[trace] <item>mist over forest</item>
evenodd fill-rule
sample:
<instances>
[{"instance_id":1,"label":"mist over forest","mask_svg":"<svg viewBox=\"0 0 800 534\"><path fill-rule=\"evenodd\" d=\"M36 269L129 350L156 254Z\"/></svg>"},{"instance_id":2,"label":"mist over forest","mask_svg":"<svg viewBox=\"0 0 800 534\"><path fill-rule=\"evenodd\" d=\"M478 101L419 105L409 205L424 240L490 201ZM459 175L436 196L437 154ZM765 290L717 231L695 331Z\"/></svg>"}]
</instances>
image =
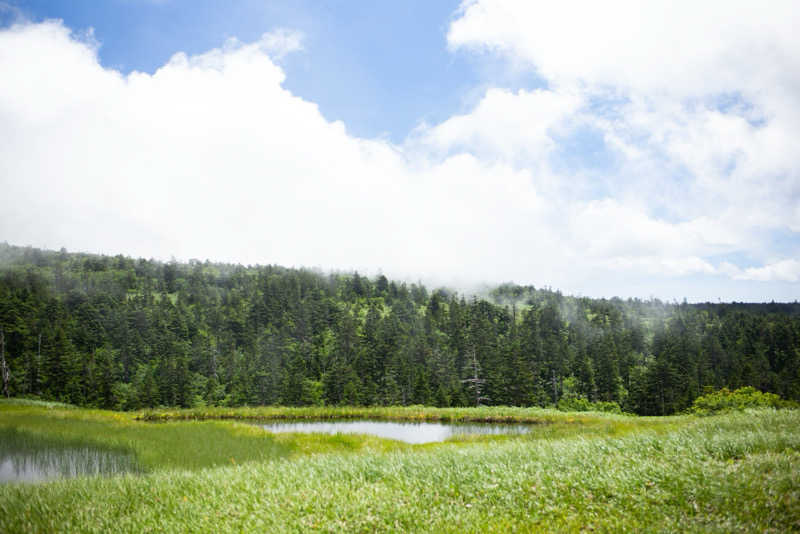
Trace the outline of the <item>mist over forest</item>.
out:
<instances>
[{"instance_id":1,"label":"mist over forest","mask_svg":"<svg viewBox=\"0 0 800 534\"><path fill-rule=\"evenodd\" d=\"M656 300L587 298L564 295L556 290L506 284L495 287L482 297L463 295L451 290L350 273L327 273L272 265L250 266L193 261L180 263L25 248L2 244L0 250L0 320L10 372L8 394L125 410L162 406L322 405L421 405L452 406L492 405L581 407L660 415L683 411L700 395L711 390L749 386L800 401L800 303L669 303Z\"/></svg>"}]
</instances>

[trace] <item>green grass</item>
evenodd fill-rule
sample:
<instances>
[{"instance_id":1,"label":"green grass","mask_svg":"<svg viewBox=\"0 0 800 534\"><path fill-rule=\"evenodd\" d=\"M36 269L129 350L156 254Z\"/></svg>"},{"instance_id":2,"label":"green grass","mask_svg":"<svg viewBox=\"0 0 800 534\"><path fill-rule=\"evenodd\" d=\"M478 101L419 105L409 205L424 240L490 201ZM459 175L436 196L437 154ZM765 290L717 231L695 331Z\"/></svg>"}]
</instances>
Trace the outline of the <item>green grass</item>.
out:
<instances>
[{"instance_id":1,"label":"green grass","mask_svg":"<svg viewBox=\"0 0 800 534\"><path fill-rule=\"evenodd\" d=\"M189 409L172 409L144 410L135 414L136 418L153 421L170 420L242 419L246 420L307 419L363 419L386 420L462 422L531 423L529 424L596 420L598 416L605 418L607 414L599 412L566 413L555 409L506 407L450 408L440 408L416 405L412 406L367 407L335 406L290 407L270 406L228 408L222 407L209 407ZM618 420L631 418L619 415Z\"/></svg>"},{"instance_id":2,"label":"green grass","mask_svg":"<svg viewBox=\"0 0 800 534\"><path fill-rule=\"evenodd\" d=\"M340 436L285 434L272 435L253 425L239 422L215 421L145 422L137 420L132 413L77 409L68 405L47 405L28 402L2 401L0 405L0 446L12 439L16 442L25 441L33 448L38 443L61 443L65 447L93 447L134 454L143 470L186 469L193 470L210 467L274 460L308 454L341 451L362 451L380 452L404 447L403 444L367 436Z\"/></svg>"},{"instance_id":3,"label":"green grass","mask_svg":"<svg viewBox=\"0 0 800 534\"><path fill-rule=\"evenodd\" d=\"M537 426L531 434L506 438L491 437L423 446L408 446L360 436L272 436L255 427L227 421L146 424L127 414L0 405L0 422L30 429L44 424L31 416L63 418L68 424L113 426L112 437L141 453L141 442L163 452L151 455L151 474L64 480L38 485L13 484L0 487L0 532L109 531L136 532L375 532L526 532L631 531L656 532L783 532L800 530L800 410L763 410L701 418L686 416L659 419L593 414L552 414L551 424ZM266 459L199 469L169 458L163 450L175 439L206 435L205 440L263 440L286 449ZM414 409L389 409L386 414L414 413ZM477 418L492 414L494 408L475 412ZM516 410L497 409L495 415L504 417Z\"/></svg>"}]
</instances>

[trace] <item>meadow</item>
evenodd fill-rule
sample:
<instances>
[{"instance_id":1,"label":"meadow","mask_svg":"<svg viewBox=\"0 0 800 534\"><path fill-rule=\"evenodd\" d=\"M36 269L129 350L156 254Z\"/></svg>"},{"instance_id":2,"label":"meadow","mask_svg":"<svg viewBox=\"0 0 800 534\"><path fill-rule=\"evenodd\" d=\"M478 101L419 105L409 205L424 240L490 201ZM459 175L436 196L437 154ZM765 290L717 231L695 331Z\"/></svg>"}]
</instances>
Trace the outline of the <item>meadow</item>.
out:
<instances>
[{"instance_id":1,"label":"meadow","mask_svg":"<svg viewBox=\"0 0 800 534\"><path fill-rule=\"evenodd\" d=\"M82 443L131 453L139 463L140 473L58 480L40 484L11 483L0 486L0 532L187 532L300 531L351 532L506 532L512 531L783 532L800 530L800 411L764 409L702 417L688 415L655 418L595 413L566 413L542 409L494 408L465 409L395 408L256 408L123 412L78 409L63 405L13 401L0 404L0 447L12 433L16 444L47 442ZM531 423L531 432L523 435L463 437L442 443L413 445L361 435L270 434L246 421L288 418L354 418L474 421L486 420Z\"/></svg>"}]
</instances>

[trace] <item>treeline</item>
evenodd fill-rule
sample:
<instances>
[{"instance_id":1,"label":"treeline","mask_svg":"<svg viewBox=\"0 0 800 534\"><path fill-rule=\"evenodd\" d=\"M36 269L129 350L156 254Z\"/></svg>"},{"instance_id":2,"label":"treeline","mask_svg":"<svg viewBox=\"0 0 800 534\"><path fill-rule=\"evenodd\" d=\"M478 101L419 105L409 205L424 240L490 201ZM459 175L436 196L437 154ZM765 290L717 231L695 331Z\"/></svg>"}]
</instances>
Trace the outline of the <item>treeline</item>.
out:
<instances>
[{"instance_id":1,"label":"treeline","mask_svg":"<svg viewBox=\"0 0 800 534\"><path fill-rule=\"evenodd\" d=\"M159 406L361 404L463 406L479 404L542 406L579 401L617 403L625 410L641 414L667 414L686 409L700 395L711 390L750 386L800 401L800 304L672 304L653 301L567 297L556 291L503 284L481 298L468 298L451 291L353 274L330 274L272 266L251 267L195 261L183 263L49 251L0 244L0 319L10 395L35 397L103 408L130 409Z\"/></svg>"}]
</instances>

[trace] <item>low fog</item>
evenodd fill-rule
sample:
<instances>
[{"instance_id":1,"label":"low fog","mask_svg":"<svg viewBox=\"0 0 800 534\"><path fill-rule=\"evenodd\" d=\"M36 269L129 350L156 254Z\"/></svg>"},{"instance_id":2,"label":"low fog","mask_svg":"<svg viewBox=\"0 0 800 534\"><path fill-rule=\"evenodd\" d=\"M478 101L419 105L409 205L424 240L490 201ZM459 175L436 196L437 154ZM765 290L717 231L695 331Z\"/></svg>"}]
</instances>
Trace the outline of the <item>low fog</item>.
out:
<instances>
[{"instance_id":1,"label":"low fog","mask_svg":"<svg viewBox=\"0 0 800 534\"><path fill-rule=\"evenodd\" d=\"M56 21L17 24L0 31L0 238L11 244L133 256L274 264L385 275L470 292L486 285L510 281L582 295L701 300L792 300L799 297L800 169L796 157L800 128L800 48L792 32L800 21L793 3L775 4L769 14L725 3L720 24L687 24L698 17L684 8L617 19L601 11L592 15L590 27L565 25L568 12L554 8L548 19L526 12L525 1L501 13L492 2L473 2L453 19L447 38L452 52L505 59L521 69L533 69L548 82L547 88L515 91L488 86L475 106L439 124L419 124L402 144L350 135L345 123L327 121L316 105L287 92L279 61L303 53L303 36L287 28L266 34L256 43L229 42L198 56L176 55L156 72L124 74L99 64L98 43ZM587 138L602 148L602 166L577 147ZM735 40L724 28L727 23L739 25ZM618 50L617 31L629 45ZM570 28L557 36L548 27ZM681 32L680 47L669 36Z\"/></svg>"}]
</instances>

